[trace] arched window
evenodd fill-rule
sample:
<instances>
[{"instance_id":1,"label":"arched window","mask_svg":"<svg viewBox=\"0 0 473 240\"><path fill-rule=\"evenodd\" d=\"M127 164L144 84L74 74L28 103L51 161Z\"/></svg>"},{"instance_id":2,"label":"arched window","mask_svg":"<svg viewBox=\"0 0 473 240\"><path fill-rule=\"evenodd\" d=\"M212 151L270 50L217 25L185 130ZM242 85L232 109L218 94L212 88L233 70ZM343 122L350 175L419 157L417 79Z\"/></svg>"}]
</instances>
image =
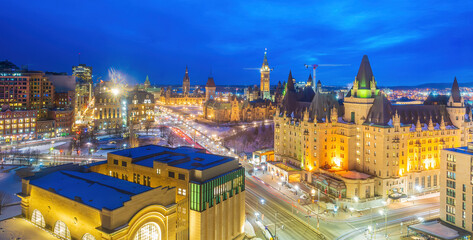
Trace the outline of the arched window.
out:
<instances>
[{"instance_id":1,"label":"arched window","mask_svg":"<svg viewBox=\"0 0 473 240\"><path fill-rule=\"evenodd\" d=\"M69 230L66 224L63 222L59 220L58 220L55 225L54 230L54 234L61 238L61 239L65 239L69 240L71 239L71 235Z\"/></svg>"},{"instance_id":2,"label":"arched window","mask_svg":"<svg viewBox=\"0 0 473 240\"><path fill-rule=\"evenodd\" d=\"M39 210L35 209L32 214L31 219L32 222L37 225L44 228L45 226L45 221L43 216Z\"/></svg>"},{"instance_id":3,"label":"arched window","mask_svg":"<svg viewBox=\"0 0 473 240\"><path fill-rule=\"evenodd\" d=\"M152 222L151 222L144 225L139 229L134 237L134 240L161 240L161 232L160 228L156 223Z\"/></svg>"},{"instance_id":4,"label":"arched window","mask_svg":"<svg viewBox=\"0 0 473 240\"><path fill-rule=\"evenodd\" d=\"M87 233L83 235L82 240L96 240L96 238L92 235L89 233Z\"/></svg>"}]
</instances>

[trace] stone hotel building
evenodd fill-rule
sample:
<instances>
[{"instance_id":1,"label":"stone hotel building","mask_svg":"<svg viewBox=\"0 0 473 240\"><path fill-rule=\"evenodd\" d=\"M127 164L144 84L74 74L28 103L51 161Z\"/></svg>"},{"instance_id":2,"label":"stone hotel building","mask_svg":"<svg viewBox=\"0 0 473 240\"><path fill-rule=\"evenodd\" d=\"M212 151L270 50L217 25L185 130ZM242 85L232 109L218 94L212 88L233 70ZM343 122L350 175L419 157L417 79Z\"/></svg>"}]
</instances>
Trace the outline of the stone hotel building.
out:
<instances>
[{"instance_id":1,"label":"stone hotel building","mask_svg":"<svg viewBox=\"0 0 473 240\"><path fill-rule=\"evenodd\" d=\"M435 101L432 95L424 104L414 105L400 105L392 104L378 87L366 54L362 61L352 87L343 101L337 99L334 94L317 91L311 102L300 101L290 76L282 103L274 118L275 130L275 164L291 166L297 170L284 174L296 175L298 180L308 182L334 198L347 199L357 198L367 200L379 197L397 199L421 192L438 191L439 185L440 151L445 148L451 148L465 145L471 140L472 122L471 110L467 111L456 79L454 80L448 102ZM284 171L274 170L279 174Z\"/></svg>"}]
</instances>

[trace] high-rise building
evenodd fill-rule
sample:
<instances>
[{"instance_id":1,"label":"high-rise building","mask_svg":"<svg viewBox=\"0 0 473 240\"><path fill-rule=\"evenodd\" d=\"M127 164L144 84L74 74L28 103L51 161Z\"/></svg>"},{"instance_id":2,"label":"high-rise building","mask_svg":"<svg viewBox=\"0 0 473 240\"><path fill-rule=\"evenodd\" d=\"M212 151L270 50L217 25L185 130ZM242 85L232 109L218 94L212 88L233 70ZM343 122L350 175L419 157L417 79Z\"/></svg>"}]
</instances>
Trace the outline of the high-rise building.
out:
<instances>
[{"instance_id":1,"label":"high-rise building","mask_svg":"<svg viewBox=\"0 0 473 240\"><path fill-rule=\"evenodd\" d=\"M260 84L261 98L266 99L271 99L270 88L270 69L268 65L267 57L267 53L265 50L264 57L264 58L262 66L260 70L261 74L261 82Z\"/></svg>"},{"instance_id":2,"label":"high-rise building","mask_svg":"<svg viewBox=\"0 0 473 240\"><path fill-rule=\"evenodd\" d=\"M468 143L466 147L461 147L445 149L441 151L440 176L440 216L441 220L473 233L473 189L472 185L473 181L473 143Z\"/></svg>"},{"instance_id":3,"label":"high-rise building","mask_svg":"<svg viewBox=\"0 0 473 240\"><path fill-rule=\"evenodd\" d=\"M335 94L316 91L310 103L300 101L300 93L295 92L293 83L289 77L282 105L274 117L275 131L275 160L302 170L293 174L299 174L302 181L307 181L333 197L344 198L372 199L376 197L391 198L395 199L425 191L437 191L439 186L440 149L458 147L471 141L471 130L473 126L472 115L464 105L456 79L453 84L450 99L447 104L432 105L427 102L421 105L393 105L378 88L367 56L364 56L352 88L342 102L337 99Z\"/></svg>"},{"instance_id":4,"label":"high-rise building","mask_svg":"<svg viewBox=\"0 0 473 240\"><path fill-rule=\"evenodd\" d=\"M30 97L30 108L38 110L52 108L54 105L54 97L55 89L53 83L49 79L43 72L37 71L29 71L29 72L22 73L30 77L29 85L30 85L29 91ZM40 118L45 116L40 114Z\"/></svg>"},{"instance_id":5,"label":"high-rise building","mask_svg":"<svg viewBox=\"0 0 473 240\"><path fill-rule=\"evenodd\" d=\"M72 67L72 71L73 75L82 80L88 83L91 83L92 81L92 67L90 66L86 66L86 64L79 64L78 66L74 66Z\"/></svg>"}]
</instances>

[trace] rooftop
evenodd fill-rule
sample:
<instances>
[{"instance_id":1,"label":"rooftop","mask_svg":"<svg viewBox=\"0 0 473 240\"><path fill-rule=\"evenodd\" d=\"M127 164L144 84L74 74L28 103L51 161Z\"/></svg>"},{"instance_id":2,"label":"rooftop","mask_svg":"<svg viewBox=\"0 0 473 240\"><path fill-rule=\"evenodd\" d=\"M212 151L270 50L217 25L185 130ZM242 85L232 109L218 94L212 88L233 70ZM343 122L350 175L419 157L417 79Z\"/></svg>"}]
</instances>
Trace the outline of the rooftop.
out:
<instances>
[{"instance_id":1,"label":"rooftop","mask_svg":"<svg viewBox=\"0 0 473 240\"><path fill-rule=\"evenodd\" d=\"M139 165L152 168L155 161L167 164L167 165L179 168L191 170L205 170L228 162L235 161L234 158L223 156L210 154L206 154L203 149L197 149L189 147L185 147L171 148L154 145L148 145L135 148L121 150L109 153L112 154L132 158L133 163Z\"/></svg>"},{"instance_id":2,"label":"rooftop","mask_svg":"<svg viewBox=\"0 0 473 240\"><path fill-rule=\"evenodd\" d=\"M30 178L30 184L55 193L66 198L80 202L86 205L100 210L104 208L106 209L113 210L122 207L124 203L130 200L132 196L143 193L152 189L153 188L145 186L93 172L86 173L73 171L57 171L49 174L37 177L34 176Z\"/></svg>"},{"instance_id":3,"label":"rooftop","mask_svg":"<svg viewBox=\"0 0 473 240\"><path fill-rule=\"evenodd\" d=\"M473 155L473 151L472 149L468 149L468 146L463 146L465 147L449 148L444 150L449 151L465 154L472 155ZM469 145L471 144L470 142Z\"/></svg>"},{"instance_id":4,"label":"rooftop","mask_svg":"<svg viewBox=\"0 0 473 240\"><path fill-rule=\"evenodd\" d=\"M437 238L443 240L449 240L458 239L467 236L471 236L468 232L459 228L439 220L430 221L421 223L409 226L409 228L415 231L423 233Z\"/></svg>"}]
</instances>

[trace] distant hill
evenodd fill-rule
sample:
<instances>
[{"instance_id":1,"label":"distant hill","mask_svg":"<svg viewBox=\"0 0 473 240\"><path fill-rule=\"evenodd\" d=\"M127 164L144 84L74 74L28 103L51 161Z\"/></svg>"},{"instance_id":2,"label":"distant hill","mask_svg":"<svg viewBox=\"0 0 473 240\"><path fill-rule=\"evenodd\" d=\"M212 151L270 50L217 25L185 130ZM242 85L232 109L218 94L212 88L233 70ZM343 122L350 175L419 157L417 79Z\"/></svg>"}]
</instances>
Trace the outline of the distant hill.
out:
<instances>
[{"instance_id":1,"label":"distant hill","mask_svg":"<svg viewBox=\"0 0 473 240\"><path fill-rule=\"evenodd\" d=\"M413 86L384 86L379 88L401 89L406 89L425 88L431 88L440 89L451 88L452 84L453 83L424 83L426 84L422 84ZM464 83L459 83L459 86L462 87L473 87L473 82L468 82Z\"/></svg>"}]
</instances>

